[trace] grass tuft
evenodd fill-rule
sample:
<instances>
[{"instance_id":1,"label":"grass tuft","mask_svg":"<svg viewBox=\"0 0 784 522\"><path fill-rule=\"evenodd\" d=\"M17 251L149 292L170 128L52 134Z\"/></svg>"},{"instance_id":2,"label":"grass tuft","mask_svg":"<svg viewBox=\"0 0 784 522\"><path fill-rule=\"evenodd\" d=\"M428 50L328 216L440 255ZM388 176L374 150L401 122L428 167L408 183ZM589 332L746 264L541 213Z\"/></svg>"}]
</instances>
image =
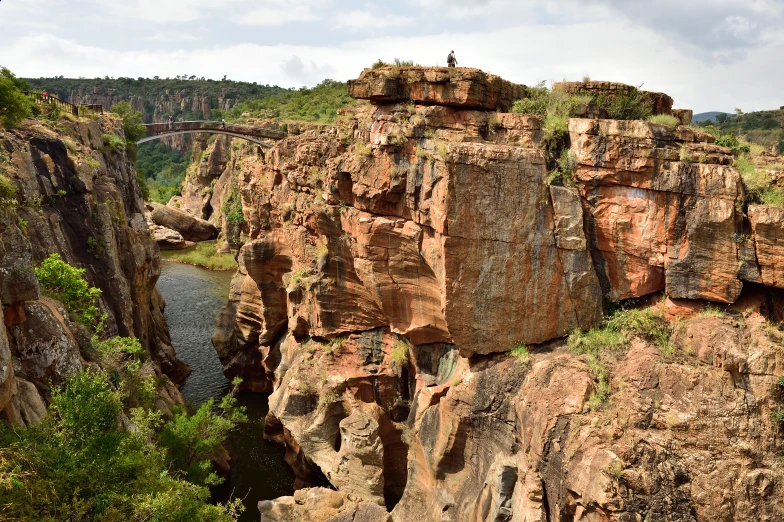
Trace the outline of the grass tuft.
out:
<instances>
[{"instance_id":1,"label":"grass tuft","mask_svg":"<svg viewBox=\"0 0 784 522\"><path fill-rule=\"evenodd\" d=\"M676 128L680 124L680 120L674 116L666 114L658 115L651 116L648 120L649 122L666 126L670 128Z\"/></svg>"},{"instance_id":2,"label":"grass tuft","mask_svg":"<svg viewBox=\"0 0 784 522\"><path fill-rule=\"evenodd\" d=\"M223 271L234 270L237 268L237 264L232 254L223 254L217 252L215 241L204 241L183 250L161 251L161 257L167 260L190 264L212 270Z\"/></svg>"}]
</instances>

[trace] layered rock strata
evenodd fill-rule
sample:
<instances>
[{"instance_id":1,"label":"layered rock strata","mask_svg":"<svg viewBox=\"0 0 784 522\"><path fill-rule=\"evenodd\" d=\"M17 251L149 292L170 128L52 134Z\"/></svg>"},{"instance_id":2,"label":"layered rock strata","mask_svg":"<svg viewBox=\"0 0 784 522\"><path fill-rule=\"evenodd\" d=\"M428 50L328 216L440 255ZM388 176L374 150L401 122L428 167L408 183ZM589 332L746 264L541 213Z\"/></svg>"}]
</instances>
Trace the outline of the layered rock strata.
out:
<instances>
[{"instance_id":1,"label":"layered rock strata","mask_svg":"<svg viewBox=\"0 0 784 522\"><path fill-rule=\"evenodd\" d=\"M745 206L746 195L728 149L716 146L710 136L682 127L671 129L654 123L585 119L571 119L567 145L576 163L573 186L550 186L541 117L491 111L509 106L502 92L518 92L475 72L404 68L368 70L349 89L376 104L344 111L335 127L313 127L281 141L265 155L245 144L222 146L221 180L236 189L219 204L239 196L243 218L232 234L240 266L213 339L228 376L242 376L248 389L272 392L266 435L285 444L302 487L313 473L322 473L339 492L334 509L357 501L387 507L392 520L458 521L633 520L776 520L782 515L778 428L770 413L782 409L778 377L783 374L780 331L766 326L762 315L781 318L776 239L783 224L777 210ZM589 330L601 321L604 303L663 293L670 297L659 304L667 317L686 314L666 350L634 335L617 351L590 358L567 349L562 338L575 329ZM303 495L261 505L265 521L302 513L309 500ZM720 317L692 314L703 302L736 303L745 315ZM593 396L610 386L610 402L597 410ZM522 345L534 346L529 359L507 355Z\"/></svg>"},{"instance_id":2,"label":"layered rock strata","mask_svg":"<svg viewBox=\"0 0 784 522\"><path fill-rule=\"evenodd\" d=\"M27 423L39 420L44 416L52 385L58 386L75 373L96 362L97 356L86 328L74 321L59 302L43 296L33 268L52 253L58 253L65 262L86 269L84 276L90 284L102 290L100 309L107 314L105 335L136 336L154 362L160 381L158 406L167 413L170 404L183 402L171 379L180 380L187 374L187 366L176 360L163 314L164 301L154 284L160 274L159 253L143 217L143 205L133 169L125 153L105 150L102 144L103 134L113 134L123 138L122 122L109 115L92 120L60 121L57 133L41 123L28 119L20 129L0 131L0 172L15 188L15 197L4 200L0 214L0 293L5 321L0 330L0 363L2 367L0 409L6 421Z\"/></svg>"}]
</instances>

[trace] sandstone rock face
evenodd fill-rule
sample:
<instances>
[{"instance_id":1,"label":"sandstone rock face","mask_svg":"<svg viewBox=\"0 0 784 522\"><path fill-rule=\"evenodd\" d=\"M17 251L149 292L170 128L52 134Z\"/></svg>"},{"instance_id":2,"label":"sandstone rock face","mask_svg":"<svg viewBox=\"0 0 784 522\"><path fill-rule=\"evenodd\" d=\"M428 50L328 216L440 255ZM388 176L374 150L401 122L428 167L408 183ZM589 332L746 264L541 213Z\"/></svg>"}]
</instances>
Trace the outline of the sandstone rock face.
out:
<instances>
[{"instance_id":1,"label":"sandstone rock face","mask_svg":"<svg viewBox=\"0 0 784 522\"><path fill-rule=\"evenodd\" d=\"M510 108L512 103L525 96L525 86L511 83L497 76L488 74L478 69L434 67L429 68L401 66L386 66L378 68L364 70L358 79L348 81L349 92L353 98L369 100L380 103L411 100L415 103L493 110Z\"/></svg>"},{"instance_id":2,"label":"sandstone rock face","mask_svg":"<svg viewBox=\"0 0 784 522\"><path fill-rule=\"evenodd\" d=\"M730 164L729 150L702 142L703 136L686 129L673 131L662 126L641 122L572 119L569 125L573 150L576 154L578 186L588 211L588 229L598 273L607 294L614 300L638 297L665 289L670 296L677 298L704 299L728 303L735 302L742 288L739 271L740 252L732 238L741 231L741 217L735 203L745 197L739 174Z\"/></svg>"},{"instance_id":3,"label":"sandstone rock face","mask_svg":"<svg viewBox=\"0 0 784 522\"><path fill-rule=\"evenodd\" d=\"M778 334L764 328L760 314L713 318L696 313L707 300L781 316L778 251L781 217L774 209L746 207L746 194L729 149L717 146L713 136L682 126L673 129L650 122L583 118L570 120L565 150L575 160L574 181L554 186L540 117L472 110L505 107L503 92L518 90L469 71L392 67L366 71L349 86L353 95L375 103L344 110L335 126L306 126L266 152L235 144L206 149L202 163L221 167L202 178L214 185L209 207L241 211L242 219L219 219L226 242L238 251L239 267L213 340L228 377L241 376L247 389L272 392L265 436L285 444L300 487L320 473L339 491L342 502L386 507L394 521L776 520L782 516L776 426L769 413L783 408L776 381L783 373ZM674 355L636 337L598 360L572 353L561 340L577 328L587 330L600 324L605 302L641 298L664 291L662 314L673 320L686 315L676 332ZM305 497L280 499L260 506L270 521L308 515ZM613 395L608 407L595 409L600 362ZM672 114L672 99L649 92L653 112ZM529 362L506 354L522 344L532 348ZM629 93L620 86L597 84L595 89ZM194 176L193 195L204 188ZM197 201L194 216L208 207ZM211 154L229 155L214 163Z\"/></svg>"},{"instance_id":4,"label":"sandstone rock face","mask_svg":"<svg viewBox=\"0 0 784 522\"><path fill-rule=\"evenodd\" d=\"M195 242L208 240L216 238L218 233L216 228L213 224L189 214L181 210L154 202L146 203L149 208L151 220L158 226L169 228L179 233L185 240Z\"/></svg>"},{"instance_id":5,"label":"sandstone rock face","mask_svg":"<svg viewBox=\"0 0 784 522\"><path fill-rule=\"evenodd\" d=\"M766 285L784 289L784 209L761 205L751 205L748 210L749 219L752 225L753 239L760 270L761 282Z\"/></svg>"},{"instance_id":6,"label":"sandstone rock face","mask_svg":"<svg viewBox=\"0 0 784 522\"><path fill-rule=\"evenodd\" d=\"M95 360L95 351L85 328L73 321L60 303L43 296L33 268L51 254L57 252L69 264L84 268L87 281L102 290L100 309L107 314L105 335L136 336L156 365L163 387L170 387L167 395L169 404L182 402L182 397L164 373L180 381L188 370L175 356L163 316L163 300L154 285L161 271L159 253L143 216L143 204L132 167L124 153L103 151L101 136L107 132L122 136L122 122L107 114L95 120L61 121L59 134L35 121L27 121L18 129L0 131L0 164L5 175L16 189L17 206L0 209L0 294L5 322L0 331L0 407L7 421L27 423L39 421L45 414L51 385L57 385Z\"/></svg>"}]
</instances>

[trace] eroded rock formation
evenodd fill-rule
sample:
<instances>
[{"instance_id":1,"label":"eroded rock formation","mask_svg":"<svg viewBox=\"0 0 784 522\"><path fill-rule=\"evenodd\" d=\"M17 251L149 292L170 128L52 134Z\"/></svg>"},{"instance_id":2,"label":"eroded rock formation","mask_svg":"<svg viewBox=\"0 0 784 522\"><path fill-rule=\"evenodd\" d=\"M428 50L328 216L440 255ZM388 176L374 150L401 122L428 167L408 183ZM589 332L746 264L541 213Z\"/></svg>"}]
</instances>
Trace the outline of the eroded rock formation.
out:
<instances>
[{"instance_id":1,"label":"eroded rock formation","mask_svg":"<svg viewBox=\"0 0 784 522\"><path fill-rule=\"evenodd\" d=\"M0 131L0 173L15 187L15 198L4 200L0 213L0 295L5 321L0 330L0 410L7 421L29 423L45 417L51 385L60 386L68 377L98 360L87 329L71 319L62 304L43 295L33 268L51 254L56 252L69 264L84 268L87 281L102 290L101 310L107 314L105 334L137 337L155 362L160 383L158 407L166 412L171 404L183 401L172 380L179 381L187 374L187 366L176 360L163 314L163 298L154 286L160 273L159 254L143 215L143 205L133 169L124 152L116 152L103 148L101 135L110 133L122 137L122 122L112 116L58 122L58 132L35 120L27 120L20 129Z\"/></svg>"},{"instance_id":2,"label":"eroded rock formation","mask_svg":"<svg viewBox=\"0 0 784 522\"><path fill-rule=\"evenodd\" d=\"M476 71L389 67L366 71L349 86L353 95L375 103L343 111L336 126L304 126L264 154L248 144L216 144L201 161L218 167L206 177L233 189L209 194L211 207L241 209L242 219L220 218L225 240L236 249L240 266L213 340L229 376L242 376L248 389L272 392L266 436L284 443L301 487L318 471L339 490L324 502L333 510L310 518L329 521L348 501L385 506L395 521L779 520L784 512L778 424L770 416L781 407L782 335L762 317L782 319L779 243L783 218L778 210L762 206L747 208L745 191L728 149L715 145L711 136L683 127L673 129L650 122L583 118L570 120L567 147L576 161L574 186L551 186L541 117L500 112L528 90ZM601 386L594 360L567 349L563 337L598 325L604 312L604 302L655 296L665 317L682 317L667 352L641 337L631 337L621 351L600 355L613 396L598 410L589 400ZM264 521L306 513L311 498L304 494L261 505ZM721 317L693 313L707 301L736 305L744 314ZM671 98L650 92L647 99L654 113L673 114ZM529 360L507 355L519 345L533 346ZM593 83L596 90L623 91L617 84ZM192 194L207 187L193 181ZM193 199L195 213L205 205Z\"/></svg>"}]
</instances>

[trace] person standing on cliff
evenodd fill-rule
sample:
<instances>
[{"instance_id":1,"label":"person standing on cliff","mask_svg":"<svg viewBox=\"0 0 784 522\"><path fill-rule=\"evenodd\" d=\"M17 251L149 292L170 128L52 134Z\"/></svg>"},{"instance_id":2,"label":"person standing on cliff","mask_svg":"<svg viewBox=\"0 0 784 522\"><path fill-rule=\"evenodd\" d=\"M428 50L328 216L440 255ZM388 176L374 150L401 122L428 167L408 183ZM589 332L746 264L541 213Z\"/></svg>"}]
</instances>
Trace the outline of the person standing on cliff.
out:
<instances>
[{"instance_id":1,"label":"person standing on cliff","mask_svg":"<svg viewBox=\"0 0 784 522\"><path fill-rule=\"evenodd\" d=\"M448 56L447 61L448 68L449 67L455 67L457 66L457 62L454 51L453 49Z\"/></svg>"},{"instance_id":2,"label":"person standing on cliff","mask_svg":"<svg viewBox=\"0 0 784 522\"><path fill-rule=\"evenodd\" d=\"M226 120L224 119L221 120L221 125L224 130L226 127Z\"/></svg>"}]
</instances>

